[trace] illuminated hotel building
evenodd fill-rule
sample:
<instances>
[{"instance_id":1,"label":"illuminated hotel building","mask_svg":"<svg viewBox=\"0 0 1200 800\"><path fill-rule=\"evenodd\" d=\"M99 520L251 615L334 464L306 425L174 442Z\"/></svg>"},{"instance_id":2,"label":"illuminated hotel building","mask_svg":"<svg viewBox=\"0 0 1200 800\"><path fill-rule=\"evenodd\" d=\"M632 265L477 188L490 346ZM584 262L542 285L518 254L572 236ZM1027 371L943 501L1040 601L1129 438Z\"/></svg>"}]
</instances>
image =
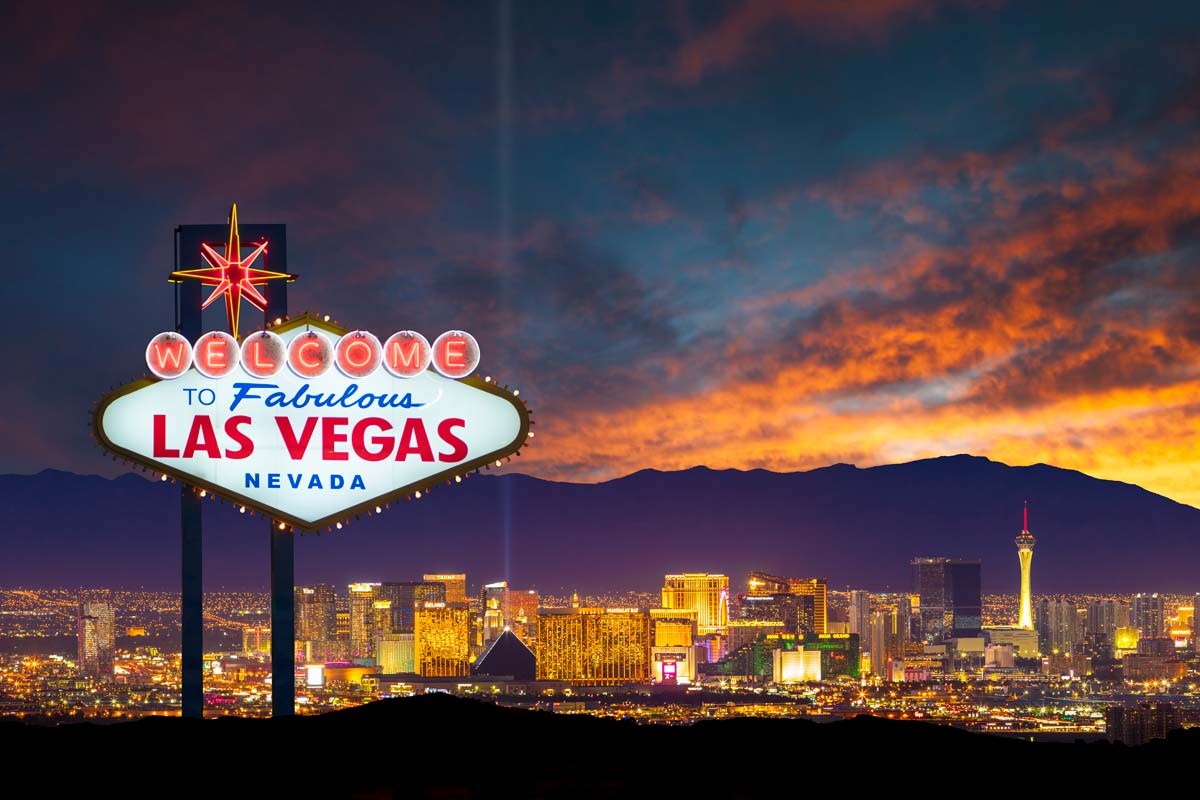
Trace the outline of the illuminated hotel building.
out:
<instances>
[{"instance_id":1,"label":"illuminated hotel building","mask_svg":"<svg viewBox=\"0 0 1200 800\"><path fill-rule=\"evenodd\" d=\"M801 596L811 596L813 600L813 632L819 635L828 633L828 600L827 581L822 578L790 578L788 584L788 591L793 594Z\"/></svg>"},{"instance_id":2,"label":"illuminated hotel building","mask_svg":"<svg viewBox=\"0 0 1200 800\"><path fill-rule=\"evenodd\" d=\"M1157 638L1163 635L1165 617L1163 597L1157 593L1150 594L1138 593L1133 597L1131 612L1131 624L1139 630L1140 638Z\"/></svg>"},{"instance_id":3,"label":"illuminated hotel building","mask_svg":"<svg viewBox=\"0 0 1200 800\"><path fill-rule=\"evenodd\" d=\"M815 633L816 623L816 598L812 595L799 595L786 592L769 595L739 595L738 616L740 621L775 622L781 626L782 631L794 634Z\"/></svg>"},{"instance_id":4,"label":"illuminated hotel building","mask_svg":"<svg viewBox=\"0 0 1200 800\"><path fill-rule=\"evenodd\" d=\"M1031 578L1031 566L1033 551L1036 540L1029 531L1028 524L1028 503L1024 508L1023 527L1022 532L1016 537L1015 542L1018 552L1020 568L1020 598L1018 627L1025 630L1034 630L1032 607Z\"/></svg>"},{"instance_id":5,"label":"illuminated hotel building","mask_svg":"<svg viewBox=\"0 0 1200 800\"><path fill-rule=\"evenodd\" d=\"M469 644L470 614L468 606L462 603L444 603L426 602L415 610L414 639L414 670L423 677L447 677L466 676L470 675L469 658L470 651Z\"/></svg>"},{"instance_id":6,"label":"illuminated hotel building","mask_svg":"<svg viewBox=\"0 0 1200 800\"><path fill-rule=\"evenodd\" d=\"M115 650L115 615L111 604L99 602L87 602L80 604L78 618L78 659L77 668L81 674L107 679L113 675Z\"/></svg>"},{"instance_id":7,"label":"illuminated hotel building","mask_svg":"<svg viewBox=\"0 0 1200 800\"><path fill-rule=\"evenodd\" d=\"M539 609L537 616L537 679L567 681L583 686L608 686L632 683L645 683L651 680L650 658L651 644L650 614L637 609L610 609L581 607L565 609Z\"/></svg>"},{"instance_id":8,"label":"illuminated hotel building","mask_svg":"<svg viewBox=\"0 0 1200 800\"><path fill-rule=\"evenodd\" d=\"M376 645L376 650L378 663L381 673L388 674L411 673L415 672L415 660L414 633L389 633L378 635Z\"/></svg>"},{"instance_id":9,"label":"illuminated hotel building","mask_svg":"<svg viewBox=\"0 0 1200 800\"><path fill-rule=\"evenodd\" d=\"M380 583L355 583L349 585L349 638L352 657L366 658L372 656L376 629L375 603Z\"/></svg>"},{"instance_id":10,"label":"illuminated hotel building","mask_svg":"<svg viewBox=\"0 0 1200 800\"><path fill-rule=\"evenodd\" d=\"M445 585L439 582L422 581L420 582L387 582L380 584L376 594L377 598L390 602L391 618L386 628L377 629L376 633L414 633L414 611L417 606L426 602L447 602Z\"/></svg>"},{"instance_id":11,"label":"illuminated hotel building","mask_svg":"<svg viewBox=\"0 0 1200 800\"><path fill-rule=\"evenodd\" d=\"M762 572L751 572L747 581L748 596L764 596L785 593L789 593L789 579L784 577L772 575Z\"/></svg>"},{"instance_id":12,"label":"illuminated hotel building","mask_svg":"<svg viewBox=\"0 0 1200 800\"><path fill-rule=\"evenodd\" d=\"M445 603L463 603L468 602L466 587L466 575L461 573L436 573L436 574L423 574L423 581L443 584L445 588Z\"/></svg>"},{"instance_id":13,"label":"illuminated hotel building","mask_svg":"<svg viewBox=\"0 0 1200 800\"><path fill-rule=\"evenodd\" d=\"M379 635L393 632L393 610L391 601L383 599L375 599L373 606L373 612L372 635L373 639ZM374 644L373 640L372 647L372 655L375 655Z\"/></svg>"},{"instance_id":14,"label":"illuminated hotel building","mask_svg":"<svg viewBox=\"0 0 1200 800\"><path fill-rule=\"evenodd\" d=\"M295 633L296 639L303 642L312 641L328 641L336 638L336 598L334 586L320 585L295 587L294 593L295 607Z\"/></svg>"},{"instance_id":15,"label":"illuminated hotel building","mask_svg":"<svg viewBox=\"0 0 1200 800\"><path fill-rule=\"evenodd\" d=\"M908 623L907 604L898 605L885 610L872 613L866 630L860 641L866 645L870 658L871 671L877 675L886 676L888 663L892 660L903 659L908 641Z\"/></svg>"},{"instance_id":16,"label":"illuminated hotel building","mask_svg":"<svg viewBox=\"0 0 1200 800\"><path fill-rule=\"evenodd\" d=\"M686 573L665 576L662 592L662 607L669 609L695 609L697 616L697 631L700 636L724 633L728 622L729 580L725 575L702 573Z\"/></svg>"},{"instance_id":17,"label":"illuminated hotel building","mask_svg":"<svg viewBox=\"0 0 1200 800\"><path fill-rule=\"evenodd\" d=\"M269 655L271 651L271 627L248 626L242 629L243 637L243 653L248 654Z\"/></svg>"},{"instance_id":18,"label":"illuminated hotel building","mask_svg":"<svg viewBox=\"0 0 1200 800\"><path fill-rule=\"evenodd\" d=\"M950 639L979 637L982 626L981 561L923 557L913 559L911 563L913 590L919 597L920 632L923 644L940 644Z\"/></svg>"},{"instance_id":19,"label":"illuminated hotel building","mask_svg":"<svg viewBox=\"0 0 1200 800\"><path fill-rule=\"evenodd\" d=\"M1110 658L1116 643L1116 630L1128 627L1130 622L1130 606L1126 603L1114 600L1090 601L1086 609L1085 629L1087 641L1098 654Z\"/></svg>"},{"instance_id":20,"label":"illuminated hotel building","mask_svg":"<svg viewBox=\"0 0 1200 800\"><path fill-rule=\"evenodd\" d=\"M728 632L727 652L732 653L745 646L756 641L760 636L785 633L795 633L790 631L785 631L784 622L773 619L739 619L730 621Z\"/></svg>"},{"instance_id":21,"label":"illuminated hotel building","mask_svg":"<svg viewBox=\"0 0 1200 800\"><path fill-rule=\"evenodd\" d=\"M867 636L871 617L871 596L869 592L858 590L852 590L849 594L848 621L848 632L858 634L865 640Z\"/></svg>"},{"instance_id":22,"label":"illuminated hotel building","mask_svg":"<svg viewBox=\"0 0 1200 800\"><path fill-rule=\"evenodd\" d=\"M650 609L652 635L651 658L651 678L653 683L685 685L695 681L695 649L696 627L695 614L688 611L668 609Z\"/></svg>"},{"instance_id":23,"label":"illuminated hotel building","mask_svg":"<svg viewBox=\"0 0 1200 800\"><path fill-rule=\"evenodd\" d=\"M1036 628L1038 635L1040 652L1043 656L1060 655L1074 655L1077 643L1081 641L1077 608L1072 601L1064 599L1044 599L1036 606Z\"/></svg>"},{"instance_id":24,"label":"illuminated hotel building","mask_svg":"<svg viewBox=\"0 0 1200 800\"><path fill-rule=\"evenodd\" d=\"M481 643L485 646L489 644L503 633L507 623L508 584L505 580L484 585L480 595L480 605L482 610L481 625Z\"/></svg>"}]
</instances>

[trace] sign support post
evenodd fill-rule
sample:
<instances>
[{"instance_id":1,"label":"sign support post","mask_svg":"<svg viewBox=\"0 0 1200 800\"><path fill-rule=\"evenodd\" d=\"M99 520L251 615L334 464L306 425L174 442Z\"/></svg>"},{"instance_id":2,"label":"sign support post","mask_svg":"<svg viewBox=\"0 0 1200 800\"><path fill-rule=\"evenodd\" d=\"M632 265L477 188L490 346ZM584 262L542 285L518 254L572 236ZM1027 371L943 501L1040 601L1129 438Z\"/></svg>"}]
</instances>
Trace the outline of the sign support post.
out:
<instances>
[{"instance_id":1,"label":"sign support post","mask_svg":"<svg viewBox=\"0 0 1200 800\"><path fill-rule=\"evenodd\" d=\"M184 718L203 718L203 567L202 500L190 486L182 485L180 491L181 513L181 711ZM193 341L202 331L201 311L201 286L195 282L175 283L177 298L177 332ZM176 260L180 253L177 245ZM176 235L182 234L177 228Z\"/></svg>"},{"instance_id":2,"label":"sign support post","mask_svg":"<svg viewBox=\"0 0 1200 800\"><path fill-rule=\"evenodd\" d=\"M295 690L294 580L294 534L288 529L281 530L273 520L270 525L271 639L272 685L272 717L287 716L294 714ZM281 281L272 286L267 298L266 316L268 321L287 316L287 282ZM281 246L283 260L279 268L286 271L286 251Z\"/></svg>"}]
</instances>

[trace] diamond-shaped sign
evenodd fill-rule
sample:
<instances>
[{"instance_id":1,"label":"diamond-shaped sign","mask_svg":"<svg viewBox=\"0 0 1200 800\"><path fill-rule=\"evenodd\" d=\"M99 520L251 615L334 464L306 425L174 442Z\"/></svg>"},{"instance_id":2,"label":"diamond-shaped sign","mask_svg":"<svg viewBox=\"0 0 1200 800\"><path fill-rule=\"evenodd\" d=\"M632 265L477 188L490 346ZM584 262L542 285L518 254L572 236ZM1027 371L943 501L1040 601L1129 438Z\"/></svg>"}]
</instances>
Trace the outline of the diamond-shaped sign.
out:
<instances>
[{"instance_id":1,"label":"diamond-shaped sign","mask_svg":"<svg viewBox=\"0 0 1200 800\"><path fill-rule=\"evenodd\" d=\"M221 377L207 377L194 367L173 380L141 379L120 388L103 398L95 411L94 430L101 444L113 453L303 529L325 528L347 517L455 478L516 453L529 437L529 411L513 393L479 378L451 379L427 370L412 378L398 377L384 368L354 379L335 367L309 378L285 367L268 377L254 377L254 364L241 364ZM271 329L287 344L315 329L337 338L346 332L314 317L305 316Z\"/></svg>"}]
</instances>

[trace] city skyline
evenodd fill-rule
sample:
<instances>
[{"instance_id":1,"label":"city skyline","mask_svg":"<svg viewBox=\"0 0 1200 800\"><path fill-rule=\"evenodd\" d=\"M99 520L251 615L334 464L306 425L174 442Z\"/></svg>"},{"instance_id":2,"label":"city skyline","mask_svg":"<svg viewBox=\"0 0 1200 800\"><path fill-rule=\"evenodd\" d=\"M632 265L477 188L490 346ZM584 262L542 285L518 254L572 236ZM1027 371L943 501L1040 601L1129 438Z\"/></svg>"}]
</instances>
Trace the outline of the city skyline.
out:
<instances>
[{"instance_id":1,"label":"city skyline","mask_svg":"<svg viewBox=\"0 0 1200 800\"><path fill-rule=\"evenodd\" d=\"M960 457L861 470L841 467L789 475L698 470L676 473L645 472L604 484L552 484L520 475L478 476L431 498L406 505L401 513L359 520L340 532L297 538L297 577L305 581L349 582L371 565L385 563L407 572L423 564L456 563L469 573L552 590L601 588L621 573L623 586L652 588L659 574L678 563L677 553L702 543L695 562L679 566L700 571L713 563L734 576L771 564L780 570L818 572L840 587L852 579L874 590L905 587L912 548L983 561L984 591L1019 591L1013 541L1022 526L1021 505L1028 500L1040 534L1035 574L1061 591L1146 590L1142 575L1154 575L1159 591L1189 591L1192 573L1184 566L1197 544L1200 513L1126 485L1096 481L1081 474L1046 467L1012 468L981 459ZM8 545L16 557L0 565L0 584L53 585L69 582L86 583L99 573L105 585L139 586L176 570L171 527L178 508L177 490L132 475L115 481L55 474L25 478L0 477L0 523L26 533ZM212 587L253 588L264 580L254 521L219 503L209 501L204 516L211 555L206 579ZM842 544L847 537L872 547L877 557L864 562ZM426 533L447 528L457 531L453 539ZM633 518L620 511L633 503L641 509ZM858 501L864 492L878 500L867 506ZM101 516L81 512L89 507L106 509ZM954 493L946 494L947 480L956 481ZM80 559L63 561L66 552L80 554ZM570 548L560 533L572 531Z\"/></svg>"}]
</instances>

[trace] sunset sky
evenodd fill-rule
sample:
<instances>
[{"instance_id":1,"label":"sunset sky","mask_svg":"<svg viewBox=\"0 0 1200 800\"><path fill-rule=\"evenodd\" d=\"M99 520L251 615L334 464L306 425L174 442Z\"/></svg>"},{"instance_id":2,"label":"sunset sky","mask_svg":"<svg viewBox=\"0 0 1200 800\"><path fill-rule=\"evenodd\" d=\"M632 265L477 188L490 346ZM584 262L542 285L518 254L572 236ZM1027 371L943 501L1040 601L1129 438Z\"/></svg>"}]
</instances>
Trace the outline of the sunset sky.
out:
<instances>
[{"instance_id":1,"label":"sunset sky","mask_svg":"<svg viewBox=\"0 0 1200 800\"><path fill-rule=\"evenodd\" d=\"M146 340L172 325L172 229L179 223L221 223L236 200L241 221L288 224L292 303L374 331L468 329L480 340L484 371L522 389L538 419L538 439L514 467L547 478L593 482L649 467L808 469L840 461L868 465L967 452L1014 464L1044 462L1133 483L1196 506L1200 495L1200 4L781 0L754 3L420 4L413 10L324 4L208 4L203 11L44 4L6 12L0 94L6 120L0 143L0 198L7 251L0 328L11 355L0 420L0 471L27 473L50 467L113 475L122 470L89 445L87 409L102 391L141 372Z\"/></svg>"}]
</instances>

